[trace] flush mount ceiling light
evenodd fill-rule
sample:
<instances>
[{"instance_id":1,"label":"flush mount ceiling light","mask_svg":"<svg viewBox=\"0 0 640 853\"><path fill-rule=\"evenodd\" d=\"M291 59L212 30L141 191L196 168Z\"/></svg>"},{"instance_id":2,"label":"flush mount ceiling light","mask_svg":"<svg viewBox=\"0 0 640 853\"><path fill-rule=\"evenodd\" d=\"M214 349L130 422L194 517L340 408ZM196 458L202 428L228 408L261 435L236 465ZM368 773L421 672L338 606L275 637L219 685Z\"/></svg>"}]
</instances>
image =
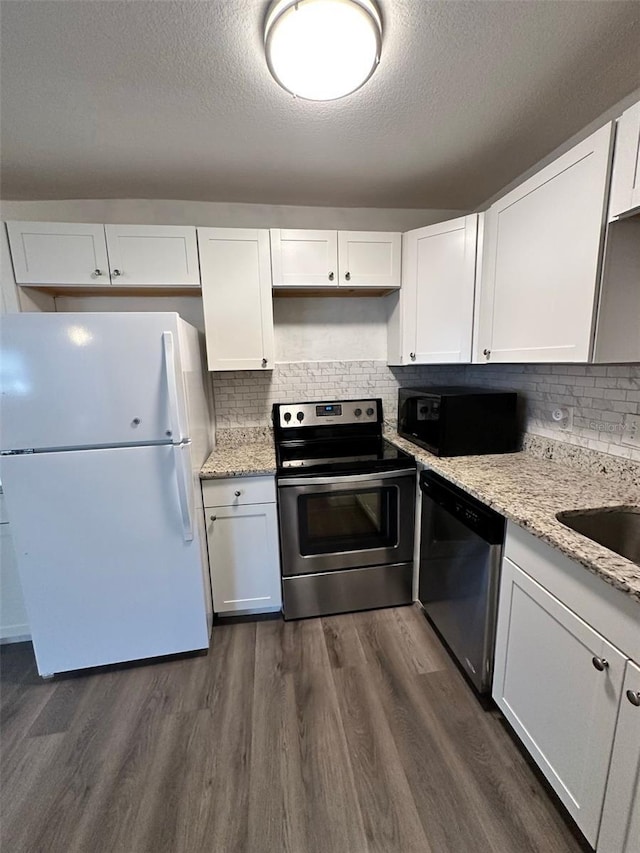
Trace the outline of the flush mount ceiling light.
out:
<instances>
[{"instance_id":1,"label":"flush mount ceiling light","mask_svg":"<svg viewBox=\"0 0 640 853\"><path fill-rule=\"evenodd\" d=\"M268 66L275 80L286 90L295 96L311 100L332 100L346 96L362 86L375 71L380 57L382 28L380 14L373 0L282 0L276 0L269 9L265 23L265 50Z\"/></svg>"}]
</instances>

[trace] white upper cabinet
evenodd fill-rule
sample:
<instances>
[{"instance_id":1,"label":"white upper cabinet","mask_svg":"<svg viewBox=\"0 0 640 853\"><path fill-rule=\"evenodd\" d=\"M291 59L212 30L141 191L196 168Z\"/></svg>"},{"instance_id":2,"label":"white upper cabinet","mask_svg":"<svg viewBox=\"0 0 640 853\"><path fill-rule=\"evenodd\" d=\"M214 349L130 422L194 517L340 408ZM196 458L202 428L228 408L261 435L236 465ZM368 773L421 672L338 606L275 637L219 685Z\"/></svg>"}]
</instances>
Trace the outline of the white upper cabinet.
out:
<instances>
[{"instance_id":1,"label":"white upper cabinet","mask_svg":"<svg viewBox=\"0 0 640 853\"><path fill-rule=\"evenodd\" d=\"M211 371L236 370L273 369L274 359L274 338L269 241L268 230L245 229L199 228L198 234L208 366Z\"/></svg>"},{"instance_id":2,"label":"white upper cabinet","mask_svg":"<svg viewBox=\"0 0 640 853\"><path fill-rule=\"evenodd\" d=\"M59 284L64 285L85 285L98 286L110 284L109 269L103 224L28 222L7 222L7 227L16 282L20 284L43 285Z\"/></svg>"},{"instance_id":3,"label":"white upper cabinet","mask_svg":"<svg viewBox=\"0 0 640 853\"><path fill-rule=\"evenodd\" d=\"M399 288L401 283L401 234L393 232L324 231L320 230L271 229L271 241L273 288L312 288L316 289L345 288Z\"/></svg>"},{"instance_id":4,"label":"white upper cabinet","mask_svg":"<svg viewBox=\"0 0 640 853\"><path fill-rule=\"evenodd\" d=\"M196 234L196 227L83 224L78 223L8 222L7 227L16 280L17 284L103 287L114 285L125 287L156 286L198 287L200 283Z\"/></svg>"},{"instance_id":5,"label":"white upper cabinet","mask_svg":"<svg viewBox=\"0 0 640 853\"><path fill-rule=\"evenodd\" d=\"M200 286L200 277L195 227L144 225L106 225L105 229L112 284L120 286L132 287L143 286Z\"/></svg>"},{"instance_id":6,"label":"white upper cabinet","mask_svg":"<svg viewBox=\"0 0 640 853\"><path fill-rule=\"evenodd\" d=\"M288 229L270 229L273 287L311 287L338 286L338 265L337 232L333 231Z\"/></svg>"},{"instance_id":7,"label":"white upper cabinet","mask_svg":"<svg viewBox=\"0 0 640 853\"><path fill-rule=\"evenodd\" d=\"M390 318L388 344L388 360L390 364L464 363L471 361L471 353L476 265L476 253L479 216L474 214L408 232L403 235L404 246L402 287Z\"/></svg>"},{"instance_id":8,"label":"white upper cabinet","mask_svg":"<svg viewBox=\"0 0 640 853\"><path fill-rule=\"evenodd\" d=\"M609 214L611 220L640 208L640 101L624 112L617 123L614 163L613 168Z\"/></svg>"},{"instance_id":9,"label":"white upper cabinet","mask_svg":"<svg viewBox=\"0 0 640 853\"><path fill-rule=\"evenodd\" d=\"M609 123L495 203L485 217L484 260L476 342L476 360L495 362L586 362L590 357L605 219L613 126Z\"/></svg>"},{"instance_id":10,"label":"white upper cabinet","mask_svg":"<svg viewBox=\"0 0 640 853\"><path fill-rule=\"evenodd\" d=\"M363 232L341 231L338 234L338 257L339 285L349 287L362 287L401 288L401 266L402 234L393 232Z\"/></svg>"}]
</instances>

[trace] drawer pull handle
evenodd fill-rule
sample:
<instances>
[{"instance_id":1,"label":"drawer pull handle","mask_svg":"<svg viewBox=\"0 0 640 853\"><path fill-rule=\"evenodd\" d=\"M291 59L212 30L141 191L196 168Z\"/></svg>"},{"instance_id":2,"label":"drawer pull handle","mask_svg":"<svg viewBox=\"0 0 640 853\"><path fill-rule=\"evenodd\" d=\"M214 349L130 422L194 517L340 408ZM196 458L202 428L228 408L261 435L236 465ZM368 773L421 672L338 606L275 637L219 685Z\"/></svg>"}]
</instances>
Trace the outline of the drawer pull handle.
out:
<instances>
[{"instance_id":1,"label":"drawer pull handle","mask_svg":"<svg viewBox=\"0 0 640 853\"><path fill-rule=\"evenodd\" d=\"M640 691L637 692L632 690L627 690L626 695L629 702L636 707L640 707Z\"/></svg>"},{"instance_id":2,"label":"drawer pull handle","mask_svg":"<svg viewBox=\"0 0 640 853\"><path fill-rule=\"evenodd\" d=\"M236 497L240 497L242 493L241 490L236 490L234 493Z\"/></svg>"},{"instance_id":3,"label":"drawer pull handle","mask_svg":"<svg viewBox=\"0 0 640 853\"><path fill-rule=\"evenodd\" d=\"M601 672L606 670L609 666L609 662L606 659L595 656L592 659L592 663L595 669Z\"/></svg>"},{"instance_id":4,"label":"drawer pull handle","mask_svg":"<svg viewBox=\"0 0 640 853\"><path fill-rule=\"evenodd\" d=\"M210 518L211 521L214 522L217 520L217 516L215 515L211 515Z\"/></svg>"}]
</instances>

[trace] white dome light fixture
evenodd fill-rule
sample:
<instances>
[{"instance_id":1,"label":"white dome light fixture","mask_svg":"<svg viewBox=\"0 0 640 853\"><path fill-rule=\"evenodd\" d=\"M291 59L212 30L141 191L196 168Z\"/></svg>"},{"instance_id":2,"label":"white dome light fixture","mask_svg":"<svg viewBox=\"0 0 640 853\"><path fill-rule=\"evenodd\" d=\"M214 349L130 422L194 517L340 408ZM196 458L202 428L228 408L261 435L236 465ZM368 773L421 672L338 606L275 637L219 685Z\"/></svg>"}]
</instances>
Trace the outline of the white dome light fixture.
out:
<instances>
[{"instance_id":1,"label":"white dome light fixture","mask_svg":"<svg viewBox=\"0 0 640 853\"><path fill-rule=\"evenodd\" d=\"M317 101L334 100L350 94L362 86L371 76L379 63L381 48L382 25L379 11L373 0L276 0L267 13L264 36L265 50L268 67L276 81L286 90L297 97Z\"/></svg>"}]
</instances>

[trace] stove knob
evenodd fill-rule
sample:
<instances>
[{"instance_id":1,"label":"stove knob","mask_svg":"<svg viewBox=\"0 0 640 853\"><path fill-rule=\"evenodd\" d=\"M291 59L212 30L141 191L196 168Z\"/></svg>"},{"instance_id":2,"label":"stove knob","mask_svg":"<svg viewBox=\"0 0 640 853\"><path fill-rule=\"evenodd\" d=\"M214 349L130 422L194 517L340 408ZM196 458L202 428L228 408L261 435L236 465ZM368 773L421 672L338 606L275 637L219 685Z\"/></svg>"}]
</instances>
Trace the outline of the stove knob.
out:
<instances>
[{"instance_id":1,"label":"stove knob","mask_svg":"<svg viewBox=\"0 0 640 853\"><path fill-rule=\"evenodd\" d=\"M303 421L304 417L304 413L301 411L299 411L296 416L298 421L301 422Z\"/></svg>"},{"instance_id":2,"label":"stove knob","mask_svg":"<svg viewBox=\"0 0 640 853\"><path fill-rule=\"evenodd\" d=\"M362 411L359 407L354 410L354 414L356 417L360 417L362 413Z\"/></svg>"},{"instance_id":3,"label":"stove knob","mask_svg":"<svg viewBox=\"0 0 640 853\"><path fill-rule=\"evenodd\" d=\"M373 416L374 412L374 409L370 407L366 410L366 414L370 417Z\"/></svg>"},{"instance_id":4,"label":"stove knob","mask_svg":"<svg viewBox=\"0 0 640 853\"><path fill-rule=\"evenodd\" d=\"M285 412L283 416L286 423L290 423L288 422L290 421L292 416L290 412Z\"/></svg>"}]
</instances>

